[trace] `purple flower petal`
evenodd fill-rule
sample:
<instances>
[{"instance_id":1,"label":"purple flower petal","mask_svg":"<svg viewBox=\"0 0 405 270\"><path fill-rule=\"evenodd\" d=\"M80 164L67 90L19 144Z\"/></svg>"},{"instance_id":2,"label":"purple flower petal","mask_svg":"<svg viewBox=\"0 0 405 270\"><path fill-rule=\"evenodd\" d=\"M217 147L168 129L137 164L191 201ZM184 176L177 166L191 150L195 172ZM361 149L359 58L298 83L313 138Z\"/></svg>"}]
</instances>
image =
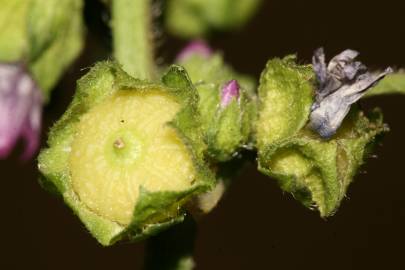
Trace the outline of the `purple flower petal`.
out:
<instances>
[{"instance_id":1,"label":"purple flower petal","mask_svg":"<svg viewBox=\"0 0 405 270\"><path fill-rule=\"evenodd\" d=\"M221 100L220 104L222 108L225 108L234 98L238 100L239 96L240 87L237 81L236 80L232 80L228 82L222 87L221 94Z\"/></svg>"},{"instance_id":2,"label":"purple flower petal","mask_svg":"<svg viewBox=\"0 0 405 270\"><path fill-rule=\"evenodd\" d=\"M181 51L177 56L176 58L176 62L180 62L185 60L191 56L193 55L197 55L208 58L212 55L212 50L206 42L201 40L196 40L191 42L184 48Z\"/></svg>"},{"instance_id":3,"label":"purple flower petal","mask_svg":"<svg viewBox=\"0 0 405 270\"><path fill-rule=\"evenodd\" d=\"M23 158L27 159L33 155L38 147L41 117L42 103L42 95L40 90L30 76L21 65L15 64L0 64L0 159L4 158L9 155L12 150L21 136L25 138L27 142L26 152L24 153Z\"/></svg>"}]
</instances>

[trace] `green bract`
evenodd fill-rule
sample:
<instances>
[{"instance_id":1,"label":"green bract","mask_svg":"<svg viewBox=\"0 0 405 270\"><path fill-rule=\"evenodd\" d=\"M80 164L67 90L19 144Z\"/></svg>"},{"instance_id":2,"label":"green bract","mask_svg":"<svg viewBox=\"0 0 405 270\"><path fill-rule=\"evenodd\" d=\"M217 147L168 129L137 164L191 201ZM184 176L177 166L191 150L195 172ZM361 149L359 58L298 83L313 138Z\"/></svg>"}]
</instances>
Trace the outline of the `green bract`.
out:
<instances>
[{"instance_id":1,"label":"green bract","mask_svg":"<svg viewBox=\"0 0 405 270\"><path fill-rule=\"evenodd\" d=\"M184 69L178 66L172 66L162 78L162 83L150 83L134 79L121 70L116 64L108 62L98 63L87 75L78 81L77 93L67 111L51 130L48 142L49 148L42 151L39 157L39 168L43 176L42 181L45 186L61 194L66 203L72 208L92 234L102 245L110 245L123 238L133 240L141 239L182 220L184 216L183 206L192 196L208 190L214 185L213 176L203 160L205 146L202 141L197 109L198 95L190 82Z\"/></svg>"},{"instance_id":2,"label":"green bract","mask_svg":"<svg viewBox=\"0 0 405 270\"><path fill-rule=\"evenodd\" d=\"M1 33L0 38L0 61L13 62L22 62L26 64L42 90L47 94L55 84L69 64L77 57L83 45L83 33L82 8L83 4L82 0L17 0L13 1L5 0L0 0L0 4L1 8L0 13L0 29Z\"/></svg>"},{"instance_id":3,"label":"green bract","mask_svg":"<svg viewBox=\"0 0 405 270\"><path fill-rule=\"evenodd\" d=\"M249 148L251 140L250 136L252 124L256 114L256 100L253 81L248 77L238 74L224 63L221 55L217 54L207 57L200 55L197 53L189 56L185 59L180 60L179 64L186 68L198 92L200 99L198 108L201 115L204 138L208 146L207 153L213 160L223 162L232 159L238 152L242 148ZM234 99L226 106L221 106L221 89L229 80L237 80L240 86L239 97Z\"/></svg>"},{"instance_id":4,"label":"green bract","mask_svg":"<svg viewBox=\"0 0 405 270\"><path fill-rule=\"evenodd\" d=\"M249 18L253 15L262 0L171 0L167 2L166 19L166 25L171 32L177 35L188 38L201 36L207 34L211 30L226 30L238 28L244 25Z\"/></svg>"},{"instance_id":5,"label":"green bract","mask_svg":"<svg viewBox=\"0 0 405 270\"><path fill-rule=\"evenodd\" d=\"M377 135L386 130L380 113L376 112L368 118L358 109L354 108L346 119L336 135L329 140L325 140L306 126L313 101L313 76L310 66L300 66L295 63L295 57L288 57L282 60L276 59L269 61L261 77L259 89L259 115L256 123L259 170L264 173L277 179L282 189L292 193L294 197L308 207L316 207L320 212L321 216L328 216L334 213L345 195L348 186L352 180L357 170L362 163L367 150Z\"/></svg>"}]
</instances>

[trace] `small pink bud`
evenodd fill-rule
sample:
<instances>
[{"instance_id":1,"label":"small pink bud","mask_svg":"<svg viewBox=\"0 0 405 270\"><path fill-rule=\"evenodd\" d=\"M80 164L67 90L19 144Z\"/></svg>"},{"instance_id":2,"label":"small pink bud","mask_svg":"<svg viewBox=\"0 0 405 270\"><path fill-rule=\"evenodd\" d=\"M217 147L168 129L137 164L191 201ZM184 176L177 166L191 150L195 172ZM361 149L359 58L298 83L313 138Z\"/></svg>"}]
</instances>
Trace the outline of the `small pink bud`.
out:
<instances>
[{"instance_id":1,"label":"small pink bud","mask_svg":"<svg viewBox=\"0 0 405 270\"><path fill-rule=\"evenodd\" d=\"M35 153L39 145L41 122L42 106L43 102L42 93L24 67L18 64L10 64L0 63L0 159L7 157L15 146L19 138L23 138L26 142L26 146L22 158L26 160L32 157Z\"/></svg>"},{"instance_id":2,"label":"small pink bud","mask_svg":"<svg viewBox=\"0 0 405 270\"><path fill-rule=\"evenodd\" d=\"M176 61L179 62L186 60L188 58L193 55L199 55L203 57L207 58L212 55L212 50L206 42L202 40L196 40L191 42L182 49L176 58Z\"/></svg>"},{"instance_id":3,"label":"small pink bud","mask_svg":"<svg viewBox=\"0 0 405 270\"><path fill-rule=\"evenodd\" d=\"M236 80L232 80L228 82L222 87L221 94L221 102L220 104L222 108L226 107L232 100L233 98L238 99L239 97L240 86Z\"/></svg>"}]
</instances>

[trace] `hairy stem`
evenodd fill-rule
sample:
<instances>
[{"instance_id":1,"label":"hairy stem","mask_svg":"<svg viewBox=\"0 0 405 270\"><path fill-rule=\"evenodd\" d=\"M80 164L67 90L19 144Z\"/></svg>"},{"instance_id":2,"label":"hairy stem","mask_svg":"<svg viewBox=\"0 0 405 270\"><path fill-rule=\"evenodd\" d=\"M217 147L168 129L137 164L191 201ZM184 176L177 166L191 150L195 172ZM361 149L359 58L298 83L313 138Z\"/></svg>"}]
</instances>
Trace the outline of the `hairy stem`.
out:
<instances>
[{"instance_id":1,"label":"hairy stem","mask_svg":"<svg viewBox=\"0 0 405 270\"><path fill-rule=\"evenodd\" d=\"M153 79L155 70L155 65L153 57L153 40L151 30L151 0L113 0L112 5L112 22L113 36L114 56L123 67L124 70L132 76L139 79Z\"/></svg>"}]
</instances>

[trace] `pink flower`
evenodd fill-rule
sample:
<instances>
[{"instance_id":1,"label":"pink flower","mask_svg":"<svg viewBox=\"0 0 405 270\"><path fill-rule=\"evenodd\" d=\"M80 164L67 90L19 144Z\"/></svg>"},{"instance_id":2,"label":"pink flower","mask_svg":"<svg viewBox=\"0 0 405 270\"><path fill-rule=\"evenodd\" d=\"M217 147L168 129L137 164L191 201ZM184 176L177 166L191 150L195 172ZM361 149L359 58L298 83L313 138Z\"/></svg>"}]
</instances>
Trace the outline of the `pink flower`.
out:
<instances>
[{"instance_id":1,"label":"pink flower","mask_svg":"<svg viewBox=\"0 0 405 270\"><path fill-rule=\"evenodd\" d=\"M233 98L238 99L239 97L240 86L236 80L232 80L228 82L222 87L221 94L221 100L220 104L222 108L226 107L232 100Z\"/></svg>"},{"instance_id":2,"label":"pink flower","mask_svg":"<svg viewBox=\"0 0 405 270\"><path fill-rule=\"evenodd\" d=\"M206 42L201 40L196 40L191 42L188 45L180 51L176 58L176 62L180 62L185 60L191 56L196 54L207 58L212 55L212 50Z\"/></svg>"},{"instance_id":3,"label":"pink flower","mask_svg":"<svg viewBox=\"0 0 405 270\"><path fill-rule=\"evenodd\" d=\"M19 64L12 64L0 63L0 159L7 157L15 146L19 138L22 138L26 143L25 149L21 159L26 160L32 157L38 149L40 136L42 107L43 99L41 91L23 66Z\"/></svg>"}]
</instances>

